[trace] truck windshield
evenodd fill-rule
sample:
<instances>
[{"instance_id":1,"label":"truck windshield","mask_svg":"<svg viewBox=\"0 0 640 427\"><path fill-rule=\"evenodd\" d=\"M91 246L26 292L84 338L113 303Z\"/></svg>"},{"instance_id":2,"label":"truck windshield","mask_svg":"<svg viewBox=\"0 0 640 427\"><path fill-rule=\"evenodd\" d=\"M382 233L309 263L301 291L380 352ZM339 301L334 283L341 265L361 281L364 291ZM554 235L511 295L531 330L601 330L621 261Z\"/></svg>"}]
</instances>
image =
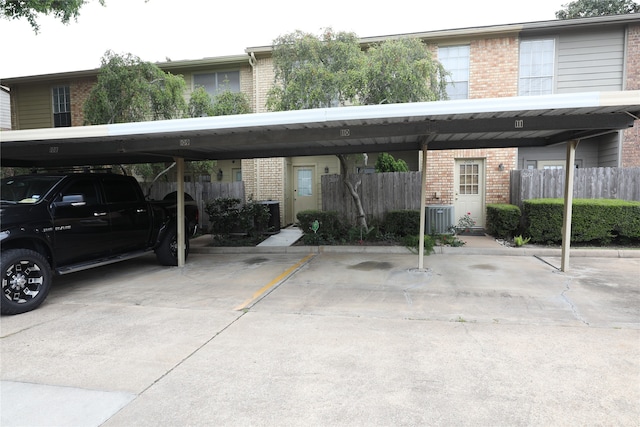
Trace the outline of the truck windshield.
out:
<instances>
[{"instance_id":1,"label":"truck windshield","mask_svg":"<svg viewBox=\"0 0 640 427\"><path fill-rule=\"evenodd\" d=\"M9 177L1 180L0 193L0 197L3 203L14 203L33 204L41 200L62 177L58 176L45 176L28 175L24 176Z\"/></svg>"}]
</instances>

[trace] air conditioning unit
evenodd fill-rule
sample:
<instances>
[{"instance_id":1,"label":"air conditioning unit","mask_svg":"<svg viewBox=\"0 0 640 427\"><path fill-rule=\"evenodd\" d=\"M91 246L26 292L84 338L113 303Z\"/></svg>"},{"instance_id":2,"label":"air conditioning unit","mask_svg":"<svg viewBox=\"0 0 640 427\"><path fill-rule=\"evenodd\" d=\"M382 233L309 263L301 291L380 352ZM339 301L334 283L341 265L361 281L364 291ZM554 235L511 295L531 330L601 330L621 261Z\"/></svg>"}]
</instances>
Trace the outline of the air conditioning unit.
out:
<instances>
[{"instance_id":1,"label":"air conditioning unit","mask_svg":"<svg viewBox=\"0 0 640 427\"><path fill-rule=\"evenodd\" d=\"M451 233L451 229L454 225L454 205L426 205L426 215L425 234L442 234Z\"/></svg>"}]
</instances>

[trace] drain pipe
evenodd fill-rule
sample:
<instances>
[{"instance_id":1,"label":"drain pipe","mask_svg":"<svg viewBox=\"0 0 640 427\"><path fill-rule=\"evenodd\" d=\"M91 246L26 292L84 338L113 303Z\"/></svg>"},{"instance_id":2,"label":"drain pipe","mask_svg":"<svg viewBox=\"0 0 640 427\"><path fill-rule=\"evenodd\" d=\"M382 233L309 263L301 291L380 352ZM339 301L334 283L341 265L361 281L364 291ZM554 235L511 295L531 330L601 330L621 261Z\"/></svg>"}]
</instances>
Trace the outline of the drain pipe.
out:
<instances>
[{"instance_id":1,"label":"drain pipe","mask_svg":"<svg viewBox=\"0 0 640 427\"><path fill-rule=\"evenodd\" d=\"M254 113L258 112L259 103L258 100L259 91L258 84L258 79L256 74L257 72L256 70L257 60L254 52L250 52L249 57L249 64L252 69L253 84L254 100Z\"/></svg>"}]
</instances>

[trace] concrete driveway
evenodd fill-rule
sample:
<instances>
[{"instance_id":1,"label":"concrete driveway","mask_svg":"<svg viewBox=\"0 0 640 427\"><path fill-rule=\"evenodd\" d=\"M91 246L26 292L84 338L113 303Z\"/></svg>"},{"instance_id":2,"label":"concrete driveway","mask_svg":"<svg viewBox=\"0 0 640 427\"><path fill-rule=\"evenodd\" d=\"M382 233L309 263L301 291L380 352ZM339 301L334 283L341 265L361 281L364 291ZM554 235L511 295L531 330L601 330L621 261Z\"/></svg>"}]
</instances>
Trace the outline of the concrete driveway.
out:
<instances>
[{"instance_id":1,"label":"concrete driveway","mask_svg":"<svg viewBox=\"0 0 640 427\"><path fill-rule=\"evenodd\" d=\"M295 253L191 254L185 268L159 268L153 256L59 278L45 304L38 311L1 318L1 426L56 426L363 425L523 426L536 425L640 425L640 258L574 258L570 273L557 271L558 257L471 255L462 252L458 255L433 255L425 258L426 271L416 271L417 255L399 253Z\"/></svg>"}]
</instances>

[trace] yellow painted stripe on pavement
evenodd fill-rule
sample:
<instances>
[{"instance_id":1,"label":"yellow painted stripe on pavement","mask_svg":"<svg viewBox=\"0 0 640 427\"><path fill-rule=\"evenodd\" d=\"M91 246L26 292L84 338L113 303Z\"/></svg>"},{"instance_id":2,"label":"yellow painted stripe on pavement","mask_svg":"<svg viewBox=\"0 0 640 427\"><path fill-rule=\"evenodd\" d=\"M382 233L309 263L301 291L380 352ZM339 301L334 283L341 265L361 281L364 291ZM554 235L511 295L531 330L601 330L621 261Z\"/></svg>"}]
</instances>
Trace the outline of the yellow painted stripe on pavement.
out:
<instances>
[{"instance_id":1,"label":"yellow painted stripe on pavement","mask_svg":"<svg viewBox=\"0 0 640 427\"><path fill-rule=\"evenodd\" d=\"M294 265L275 278L270 282L254 293L251 298L250 298L234 309L235 310L242 310L250 306L255 301L262 297L266 292L282 281L293 272L309 260L315 256L315 254L310 254L305 257Z\"/></svg>"}]
</instances>

